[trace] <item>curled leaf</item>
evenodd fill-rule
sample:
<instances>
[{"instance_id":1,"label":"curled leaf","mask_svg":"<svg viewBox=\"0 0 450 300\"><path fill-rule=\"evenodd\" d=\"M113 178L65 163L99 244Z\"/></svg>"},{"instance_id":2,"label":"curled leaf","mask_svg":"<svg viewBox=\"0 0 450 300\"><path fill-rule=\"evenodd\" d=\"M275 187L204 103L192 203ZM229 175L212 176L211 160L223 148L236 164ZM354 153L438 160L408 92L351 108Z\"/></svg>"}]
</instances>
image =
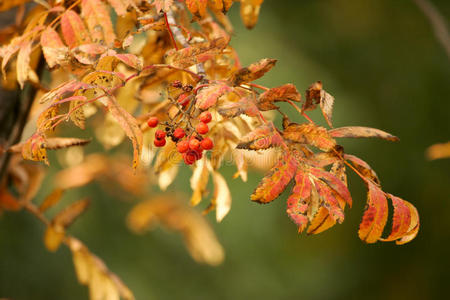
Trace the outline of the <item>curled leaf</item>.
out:
<instances>
[{"instance_id":1,"label":"curled leaf","mask_svg":"<svg viewBox=\"0 0 450 300\"><path fill-rule=\"evenodd\" d=\"M368 182L368 198L367 207L364 213L359 229L358 234L361 240L367 243L374 243L378 241L382 234L387 220L388 211L388 207L387 200L382 190L371 182Z\"/></svg>"},{"instance_id":2,"label":"curled leaf","mask_svg":"<svg viewBox=\"0 0 450 300\"><path fill-rule=\"evenodd\" d=\"M360 173L365 177L369 179L378 184L380 184L379 178L375 172L366 162L359 158L353 155L348 154L344 154L344 159L349 160Z\"/></svg>"},{"instance_id":3,"label":"curled leaf","mask_svg":"<svg viewBox=\"0 0 450 300\"><path fill-rule=\"evenodd\" d=\"M237 86L241 84L253 81L263 76L274 67L277 61L278 60L266 58L254 63L247 67L242 68L236 71L233 75L230 80L233 85Z\"/></svg>"},{"instance_id":4,"label":"curled leaf","mask_svg":"<svg viewBox=\"0 0 450 300\"><path fill-rule=\"evenodd\" d=\"M392 135L388 133L378 129L366 127L356 126L350 126L348 127L342 127L333 129L328 131L331 137L338 138L379 138L391 141L399 141L398 137Z\"/></svg>"},{"instance_id":5,"label":"curled leaf","mask_svg":"<svg viewBox=\"0 0 450 300\"><path fill-rule=\"evenodd\" d=\"M392 202L394 208L394 212L392 225L392 229L390 235L386 238L380 240L385 241L392 241L396 240L396 244L400 245L408 242L415 238L418 232L419 226L419 216L416 208L409 202L395 196L388 194L388 195Z\"/></svg>"}]
</instances>

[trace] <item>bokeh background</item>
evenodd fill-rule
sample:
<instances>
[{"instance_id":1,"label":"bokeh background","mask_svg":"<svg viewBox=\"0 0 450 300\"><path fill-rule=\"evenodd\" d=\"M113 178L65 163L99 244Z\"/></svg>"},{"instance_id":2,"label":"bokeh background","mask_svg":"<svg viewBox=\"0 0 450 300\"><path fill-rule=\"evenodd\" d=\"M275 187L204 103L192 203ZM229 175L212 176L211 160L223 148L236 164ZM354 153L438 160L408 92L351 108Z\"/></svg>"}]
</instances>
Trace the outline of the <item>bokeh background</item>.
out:
<instances>
[{"instance_id":1,"label":"bokeh background","mask_svg":"<svg viewBox=\"0 0 450 300\"><path fill-rule=\"evenodd\" d=\"M417 238L409 244L399 247L391 243L364 244L356 237L366 198L364 186L356 176L349 176L354 202L353 208L347 211L346 222L316 236L298 235L295 226L285 214L286 194L269 205L262 206L250 201L249 196L263 174L252 173L247 183L231 179L234 167L224 167L223 171L231 187L233 199L232 210L222 223L216 224L212 215L208 217L226 251L226 260L220 267L211 267L195 263L186 251L179 234L159 229L138 237L128 230L124 220L132 204L117 199L96 184L71 192L67 201L89 195L93 200L90 210L71 227L70 232L87 244L92 251L104 259L109 268L119 275L139 299L424 299L445 298L448 293L450 257L450 160L427 161L423 153L429 145L450 140L450 61L434 36L428 20L412 1L309 0L299 1L282 1L266 0L262 7L259 24L249 32L240 23L238 6L229 12L236 29L232 42L245 65L266 57L279 58L278 65L260 82L270 87L292 82L302 91L316 80L322 80L326 90L336 97L334 126L359 125L381 128L400 137L400 142L394 143L378 140L343 140L345 149L369 162L379 175L385 190L408 200L417 206L421 217L421 229ZM0 296L15 299L87 299L89 290L77 283L69 250L63 247L54 254L47 251L42 242L44 227L27 213L4 213L0 218ZM190 194L189 181L190 171L185 167L169 190L184 193L187 202ZM448 22L450 15L450 1L433 1ZM47 181L43 187L41 197L51 190L51 182Z\"/></svg>"}]
</instances>

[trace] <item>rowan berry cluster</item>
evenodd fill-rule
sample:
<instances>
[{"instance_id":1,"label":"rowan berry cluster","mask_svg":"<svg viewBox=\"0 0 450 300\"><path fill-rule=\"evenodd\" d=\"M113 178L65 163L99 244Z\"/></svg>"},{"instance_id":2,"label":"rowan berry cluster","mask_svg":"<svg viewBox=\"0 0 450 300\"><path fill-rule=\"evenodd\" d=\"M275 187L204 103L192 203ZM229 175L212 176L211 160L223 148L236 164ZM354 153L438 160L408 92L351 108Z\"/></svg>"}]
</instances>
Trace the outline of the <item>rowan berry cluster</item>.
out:
<instances>
[{"instance_id":1,"label":"rowan berry cluster","mask_svg":"<svg viewBox=\"0 0 450 300\"><path fill-rule=\"evenodd\" d=\"M182 154L185 164L190 165L202 158L203 152L205 150L211 150L214 145L212 140L208 137L202 136L209 132L209 128L208 124L212 119L211 112L205 111L198 116L198 122L194 130L186 129L179 127L172 126L166 122L160 124L166 125L165 130L157 129L155 132L154 146L158 147L162 147L166 145L166 138L169 137L176 143L177 151ZM152 128L157 127L160 123L157 117L150 117L147 122L148 126Z\"/></svg>"}]
</instances>

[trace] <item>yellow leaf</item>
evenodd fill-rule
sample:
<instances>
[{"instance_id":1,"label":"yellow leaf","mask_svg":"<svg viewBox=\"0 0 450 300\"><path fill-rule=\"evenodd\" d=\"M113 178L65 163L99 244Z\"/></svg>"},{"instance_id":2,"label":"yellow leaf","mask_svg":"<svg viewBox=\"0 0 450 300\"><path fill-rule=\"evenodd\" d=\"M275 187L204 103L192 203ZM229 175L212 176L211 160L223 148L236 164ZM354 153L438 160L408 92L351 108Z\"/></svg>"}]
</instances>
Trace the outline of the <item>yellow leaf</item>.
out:
<instances>
[{"instance_id":1,"label":"yellow leaf","mask_svg":"<svg viewBox=\"0 0 450 300\"><path fill-rule=\"evenodd\" d=\"M136 119L129 113L119 105L114 98L108 96L107 100L108 105L107 106L109 111L112 115L117 121L132 142L134 151L133 152L133 168L137 168L142 150L143 144L143 135L138 124Z\"/></svg>"},{"instance_id":2,"label":"yellow leaf","mask_svg":"<svg viewBox=\"0 0 450 300\"><path fill-rule=\"evenodd\" d=\"M40 134L36 133L27 140L24 144L22 148L22 155L24 159L26 159L34 161L44 161L48 166L48 162L46 150L46 141L44 136Z\"/></svg>"},{"instance_id":3,"label":"yellow leaf","mask_svg":"<svg viewBox=\"0 0 450 300\"><path fill-rule=\"evenodd\" d=\"M257 23L260 10L260 7L263 1L264 0L241 0L240 14L243 22L248 29L252 29L256 24Z\"/></svg>"},{"instance_id":4,"label":"yellow leaf","mask_svg":"<svg viewBox=\"0 0 450 300\"><path fill-rule=\"evenodd\" d=\"M44 237L44 243L46 247L49 251L54 252L58 249L60 245L63 241L65 236L65 231L63 227L61 226L51 224L51 225L47 226L47 228Z\"/></svg>"},{"instance_id":5,"label":"yellow leaf","mask_svg":"<svg viewBox=\"0 0 450 300\"><path fill-rule=\"evenodd\" d=\"M82 0L81 7L82 15L87 24L92 39L94 43L103 44L109 47L113 45L116 37L114 32L113 27L109 13L105 4L99 0Z\"/></svg>"},{"instance_id":6,"label":"yellow leaf","mask_svg":"<svg viewBox=\"0 0 450 300\"><path fill-rule=\"evenodd\" d=\"M221 222L228 213L231 207L231 202L232 200L230 191L226 182L222 175L215 170L213 173L213 180L215 188L214 194L214 198L212 202L214 202L216 207L216 218L217 222Z\"/></svg>"},{"instance_id":7,"label":"yellow leaf","mask_svg":"<svg viewBox=\"0 0 450 300\"><path fill-rule=\"evenodd\" d=\"M190 184L193 191L192 198L191 196L190 203L193 207L197 205L201 202L204 191L205 193L206 186L208 182L209 176L209 171L207 165L206 157L204 157L197 161L194 167L193 173L190 179Z\"/></svg>"},{"instance_id":8,"label":"yellow leaf","mask_svg":"<svg viewBox=\"0 0 450 300\"><path fill-rule=\"evenodd\" d=\"M133 294L117 275L108 270L108 269L102 260L90 252L85 245L78 240L72 237L69 237L67 242L72 254L77 277L80 283L89 286L89 293L93 299L118 299L117 294L125 300L133 300L135 299Z\"/></svg>"},{"instance_id":9,"label":"yellow leaf","mask_svg":"<svg viewBox=\"0 0 450 300\"><path fill-rule=\"evenodd\" d=\"M180 201L172 195L168 197L158 196L140 203L135 206L130 212L127 218L127 225L134 231L140 233L147 229L153 224L159 222L167 228L178 231L183 234L184 240L187 248L192 257L198 262L214 265L220 264L224 258L224 251L217 239L209 223L194 209L185 203Z\"/></svg>"}]
</instances>

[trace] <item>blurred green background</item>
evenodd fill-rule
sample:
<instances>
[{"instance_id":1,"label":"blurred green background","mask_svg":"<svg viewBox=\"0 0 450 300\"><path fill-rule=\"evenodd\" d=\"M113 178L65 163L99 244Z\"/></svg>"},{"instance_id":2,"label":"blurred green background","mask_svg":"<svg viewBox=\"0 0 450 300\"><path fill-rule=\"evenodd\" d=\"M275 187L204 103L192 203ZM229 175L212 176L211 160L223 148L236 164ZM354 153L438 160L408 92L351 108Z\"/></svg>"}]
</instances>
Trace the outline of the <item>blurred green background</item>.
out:
<instances>
[{"instance_id":1,"label":"blurred green background","mask_svg":"<svg viewBox=\"0 0 450 300\"><path fill-rule=\"evenodd\" d=\"M188 254L178 234L159 229L142 236L135 235L127 229L124 221L131 204L114 198L95 183L73 192L67 197L75 199L88 195L94 200L89 211L72 226L70 232L81 240L124 280L138 299L422 299L446 298L450 264L450 160L426 161L423 153L429 145L450 140L450 64L445 52L434 36L428 20L412 1L311 0L305 1L266 1L262 6L259 24L251 32L242 27L237 4L230 13L236 32L232 42L245 65L267 56L279 59L278 64L261 82L269 87L292 82L303 92L313 81L322 80L326 90L336 97L334 126L359 125L380 128L400 137L400 142L394 143L378 140L343 140L345 149L369 162L379 175L385 190L408 200L417 206L421 217L421 229L417 238L409 244L400 247L390 243L364 244L358 239L357 232L366 199L364 186L354 175L349 178L355 206L347 212L345 223L316 236L297 235L296 227L285 214L286 195L268 205L261 206L248 199L263 174L252 173L247 184L230 178L235 168L225 166L224 173L231 187L233 199L232 210L222 223L216 225L212 215L208 216L226 252L226 261L219 268L196 264ZM27 213L4 213L0 218L0 296L15 299L87 299L88 289L78 284L73 268L70 252L64 247L54 254L48 252L42 242L44 227ZM188 183L190 171L185 167L169 190L185 192L187 201L190 194ZM448 22L450 15L450 1L433 1ZM43 187L41 197L49 192L49 184Z\"/></svg>"}]
</instances>

